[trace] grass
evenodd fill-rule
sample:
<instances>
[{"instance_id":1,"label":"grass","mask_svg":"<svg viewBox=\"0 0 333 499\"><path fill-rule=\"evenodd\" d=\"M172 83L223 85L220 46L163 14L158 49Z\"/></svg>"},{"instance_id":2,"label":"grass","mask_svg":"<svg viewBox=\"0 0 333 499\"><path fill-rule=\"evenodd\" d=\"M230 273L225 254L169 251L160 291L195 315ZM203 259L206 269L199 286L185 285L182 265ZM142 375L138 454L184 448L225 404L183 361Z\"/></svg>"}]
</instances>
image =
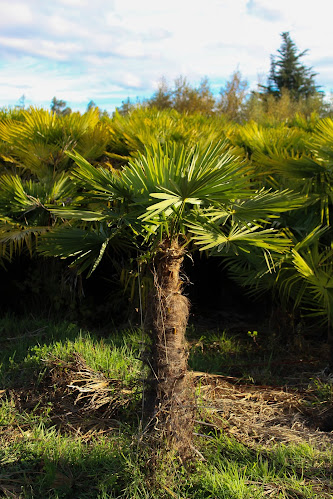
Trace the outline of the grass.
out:
<instances>
[{"instance_id":1,"label":"grass","mask_svg":"<svg viewBox=\"0 0 333 499\"><path fill-rule=\"evenodd\" d=\"M242 382L261 384L286 385L309 383L308 367L313 375L313 369L320 371L320 364L323 364L322 354L312 342L308 344L300 351L295 347L288 346L287 350L279 343L279 339L257 331L240 331L234 334L223 331L208 331L203 334L191 328L189 332L191 347L189 359L189 367L195 371L201 370L209 373L236 377ZM301 372L305 372L305 380L301 379Z\"/></svg>"},{"instance_id":2,"label":"grass","mask_svg":"<svg viewBox=\"0 0 333 499\"><path fill-rule=\"evenodd\" d=\"M307 441L266 445L243 440L221 426L205 426L198 422L194 444L204 458L186 467L180 465L176 458L162 461L153 481L147 472L146 465L150 457L149 449L143 450L138 443L141 390L138 380L142 375L142 367L139 359L141 333L136 329L102 335L81 330L74 324L62 322L58 324L34 319L18 320L12 317L4 317L0 322L0 496L20 498L129 498L227 499L280 498L304 498L321 499L333 497L332 471L333 467L332 453L326 444L319 446ZM241 364L242 382L250 379L257 364L263 363L257 378L268 376L263 372L269 368L272 378L275 358L271 353L260 351L251 337L232 336L225 333L200 334L192 328L189 332L191 343L190 366L196 371L208 371L227 375L236 374L235 363ZM329 408L332 401L332 384L313 377L308 403L314 407ZM87 388L98 385L104 399L100 401L93 390ZM250 369L246 372L246 364L250 364Z\"/></svg>"}]
</instances>

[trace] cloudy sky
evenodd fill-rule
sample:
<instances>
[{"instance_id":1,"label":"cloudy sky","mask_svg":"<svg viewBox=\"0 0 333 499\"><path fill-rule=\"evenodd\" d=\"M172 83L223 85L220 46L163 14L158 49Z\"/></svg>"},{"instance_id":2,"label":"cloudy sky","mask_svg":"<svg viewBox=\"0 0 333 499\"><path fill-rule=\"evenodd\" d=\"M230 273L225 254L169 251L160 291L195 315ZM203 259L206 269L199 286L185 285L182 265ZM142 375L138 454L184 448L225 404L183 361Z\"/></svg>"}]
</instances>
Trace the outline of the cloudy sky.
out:
<instances>
[{"instance_id":1,"label":"cloudy sky","mask_svg":"<svg viewBox=\"0 0 333 499\"><path fill-rule=\"evenodd\" d=\"M331 0L200 0L0 0L0 107L17 104L21 96L25 95L25 104L49 108L52 97L65 100L72 109L84 111L91 98L100 108L111 111L129 96L132 100L151 96L163 75L171 84L180 75L186 76L190 84L197 85L203 77L208 77L213 91L217 93L234 71L238 68L254 89L259 79L264 81L270 66L270 54L275 54L281 43L280 33L289 31L299 50L309 49L309 53L303 58L303 63L312 67L318 74L316 80L326 93L333 91L333 53L331 18Z\"/></svg>"}]
</instances>

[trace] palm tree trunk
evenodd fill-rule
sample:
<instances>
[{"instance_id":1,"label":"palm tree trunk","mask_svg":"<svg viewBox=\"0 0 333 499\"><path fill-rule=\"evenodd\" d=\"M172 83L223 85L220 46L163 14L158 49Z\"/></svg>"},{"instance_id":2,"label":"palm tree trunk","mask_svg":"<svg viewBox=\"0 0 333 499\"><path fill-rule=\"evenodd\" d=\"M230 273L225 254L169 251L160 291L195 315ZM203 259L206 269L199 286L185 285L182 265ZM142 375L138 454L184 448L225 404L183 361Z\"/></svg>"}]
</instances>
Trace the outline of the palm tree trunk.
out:
<instances>
[{"instance_id":1,"label":"palm tree trunk","mask_svg":"<svg viewBox=\"0 0 333 499\"><path fill-rule=\"evenodd\" d=\"M146 410L149 414L154 429L153 434L161 444L163 440L169 449L176 450L182 459L186 458L191 454L194 417L194 400L187 368L188 352L185 335L189 312L189 301L182 293L182 282L180 273L185 251L176 238L171 240L165 239L161 244L154 262L154 293L150 306L149 321L151 340L150 362L152 381L150 388L150 396L146 401Z\"/></svg>"},{"instance_id":2,"label":"palm tree trunk","mask_svg":"<svg viewBox=\"0 0 333 499\"><path fill-rule=\"evenodd\" d=\"M331 323L329 323L328 328L328 337L329 355L329 362L328 366L330 373L333 373L333 333Z\"/></svg>"}]
</instances>

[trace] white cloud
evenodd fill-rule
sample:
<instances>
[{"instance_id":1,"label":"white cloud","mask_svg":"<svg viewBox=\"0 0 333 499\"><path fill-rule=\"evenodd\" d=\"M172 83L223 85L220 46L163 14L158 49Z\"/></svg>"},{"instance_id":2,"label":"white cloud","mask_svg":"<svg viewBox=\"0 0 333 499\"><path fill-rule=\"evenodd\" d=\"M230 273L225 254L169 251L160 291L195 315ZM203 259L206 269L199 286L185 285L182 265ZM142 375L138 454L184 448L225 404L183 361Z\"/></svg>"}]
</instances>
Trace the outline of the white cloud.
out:
<instances>
[{"instance_id":1,"label":"white cloud","mask_svg":"<svg viewBox=\"0 0 333 499\"><path fill-rule=\"evenodd\" d=\"M112 27L118 26L119 27L124 27L124 20L118 15L114 12L110 12L107 12L105 18L107 26Z\"/></svg>"},{"instance_id":2,"label":"white cloud","mask_svg":"<svg viewBox=\"0 0 333 499\"><path fill-rule=\"evenodd\" d=\"M128 41L130 42L125 42L118 45L119 46L115 49L115 53L120 56L127 57L132 57L132 58L145 56L144 55L145 53L144 48L144 44L140 41Z\"/></svg>"},{"instance_id":3,"label":"white cloud","mask_svg":"<svg viewBox=\"0 0 333 499\"><path fill-rule=\"evenodd\" d=\"M249 0L246 6L249 14L265 20L273 22L278 21L284 20L284 16L280 9L271 8L271 6L267 5L267 1L263 0Z\"/></svg>"},{"instance_id":4,"label":"white cloud","mask_svg":"<svg viewBox=\"0 0 333 499\"><path fill-rule=\"evenodd\" d=\"M59 0L59 3L67 6L74 7L80 7L84 6L88 4L88 0Z\"/></svg>"},{"instance_id":5,"label":"white cloud","mask_svg":"<svg viewBox=\"0 0 333 499\"><path fill-rule=\"evenodd\" d=\"M5 48L10 49L14 49L16 53L20 52L23 54L28 54L32 56L39 56L52 59L58 61L68 60L73 54L77 52L79 48L78 44L69 42L57 42L45 40L40 41L21 38L8 38L0 37L0 45Z\"/></svg>"},{"instance_id":6,"label":"white cloud","mask_svg":"<svg viewBox=\"0 0 333 499\"><path fill-rule=\"evenodd\" d=\"M1 14L0 19L0 26L5 27L15 24L16 26L27 25L32 22L33 18L33 14L29 6L24 3L18 2L12 2L0 0L0 10Z\"/></svg>"}]
</instances>

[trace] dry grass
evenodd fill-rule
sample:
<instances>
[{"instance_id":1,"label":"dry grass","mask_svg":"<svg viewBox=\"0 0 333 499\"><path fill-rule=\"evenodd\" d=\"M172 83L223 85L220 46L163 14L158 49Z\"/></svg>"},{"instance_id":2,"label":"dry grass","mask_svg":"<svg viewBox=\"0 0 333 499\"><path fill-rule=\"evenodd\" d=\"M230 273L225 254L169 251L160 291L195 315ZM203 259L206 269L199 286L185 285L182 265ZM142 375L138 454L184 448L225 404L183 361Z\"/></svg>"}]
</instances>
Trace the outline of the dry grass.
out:
<instances>
[{"instance_id":1,"label":"dry grass","mask_svg":"<svg viewBox=\"0 0 333 499\"><path fill-rule=\"evenodd\" d=\"M285 389L267 386L243 385L237 384L237 378L226 377L197 372L193 373L197 387L200 387L201 417L206 420L202 424L207 423L225 431L247 445L252 446L261 445L269 447L277 443L302 443L306 442L318 448L326 448L333 443L333 432L327 432L319 430L325 421L333 416L332 408L311 405L312 390L296 391L286 391Z\"/></svg>"},{"instance_id":2,"label":"dry grass","mask_svg":"<svg viewBox=\"0 0 333 499\"><path fill-rule=\"evenodd\" d=\"M41 382L32 386L28 389L16 391L10 390L7 395L12 398L16 407L20 411L36 411L36 407L43 411L45 407L49 409L48 417L55 426L64 431L74 432L86 440L99 434L106 433L119 428L122 424L123 411L133 404L133 398L137 388L125 386L122 380L108 378L102 373L90 368L80 354L75 354L67 361L55 358L49 358L46 362L46 372Z\"/></svg>"},{"instance_id":3,"label":"dry grass","mask_svg":"<svg viewBox=\"0 0 333 499\"><path fill-rule=\"evenodd\" d=\"M289 388L240 384L238 378L210 374L192 371L191 376L199 393L198 400L200 419L203 427L215 428L235 437L244 444L254 447L258 445L270 447L277 443L308 443L318 448L326 448L333 443L333 431L321 431L327 421L333 419L333 410L331 406L319 404L313 404L315 397L310 389L297 390ZM119 428L122 424L123 413L133 404L133 397L138 388L125 386L121 380L108 378L102 373L90 368L79 354L75 354L69 361L52 358L46 361L47 371L41 383L25 391L1 390L0 397L9 396L19 411L36 410L36 406L43 410L49 406L49 417L52 423L62 430L76 433L88 440L97 434L107 433ZM10 432L17 433L13 427Z\"/></svg>"}]
</instances>

